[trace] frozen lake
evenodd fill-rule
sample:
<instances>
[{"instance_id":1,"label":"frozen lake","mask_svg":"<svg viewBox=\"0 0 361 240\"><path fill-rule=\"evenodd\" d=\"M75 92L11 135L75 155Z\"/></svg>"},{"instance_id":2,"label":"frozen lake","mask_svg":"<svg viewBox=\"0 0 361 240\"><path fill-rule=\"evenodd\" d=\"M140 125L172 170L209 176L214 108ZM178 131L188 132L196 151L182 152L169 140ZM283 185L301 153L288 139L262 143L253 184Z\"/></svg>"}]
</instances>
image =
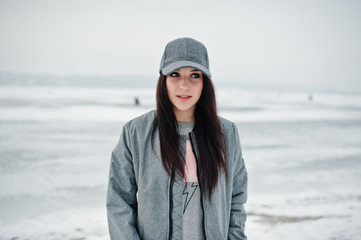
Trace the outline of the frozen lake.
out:
<instances>
[{"instance_id":1,"label":"frozen lake","mask_svg":"<svg viewBox=\"0 0 361 240\"><path fill-rule=\"evenodd\" d=\"M108 239L105 200L110 154L118 140L124 122L155 108L154 89L138 89L29 86L5 86L0 86L0 240L51 239L74 239L101 240ZM220 115L236 123L238 127L249 177L249 198L246 207L248 214L246 232L250 240L265 239L275 240L282 239L330 239L361 239L361 95L354 94L306 93L291 92L243 91L235 89L220 89L217 93ZM140 105L134 106L134 98L139 97Z\"/></svg>"}]
</instances>

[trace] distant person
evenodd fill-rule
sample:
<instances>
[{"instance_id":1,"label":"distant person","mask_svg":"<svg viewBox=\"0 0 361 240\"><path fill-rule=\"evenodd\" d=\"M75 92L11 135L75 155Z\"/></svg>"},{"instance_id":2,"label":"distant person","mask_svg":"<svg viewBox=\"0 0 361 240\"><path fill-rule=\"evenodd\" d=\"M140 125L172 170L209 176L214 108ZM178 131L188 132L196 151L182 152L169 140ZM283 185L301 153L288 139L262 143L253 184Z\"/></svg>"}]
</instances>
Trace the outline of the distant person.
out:
<instances>
[{"instance_id":1,"label":"distant person","mask_svg":"<svg viewBox=\"0 0 361 240\"><path fill-rule=\"evenodd\" d=\"M112 153L111 158L107 198L107 211L110 236L112 240L158 239L212 239L221 240L225 239L238 240L247 239L244 232L245 228L246 214L243 206L247 198L247 173L242 155L240 141L236 124L217 116L215 94L211 79L207 49L202 43L190 38L180 38L167 43L161 62L156 96L157 108L126 123L123 129L118 143Z\"/></svg>"},{"instance_id":2,"label":"distant person","mask_svg":"<svg viewBox=\"0 0 361 240\"><path fill-rule=\"evenodd\" d=\"M139 98L137 97L135 97L135 101L134 102L136 106L139 106L140 104Z\"/></svg>"}]
</instances>

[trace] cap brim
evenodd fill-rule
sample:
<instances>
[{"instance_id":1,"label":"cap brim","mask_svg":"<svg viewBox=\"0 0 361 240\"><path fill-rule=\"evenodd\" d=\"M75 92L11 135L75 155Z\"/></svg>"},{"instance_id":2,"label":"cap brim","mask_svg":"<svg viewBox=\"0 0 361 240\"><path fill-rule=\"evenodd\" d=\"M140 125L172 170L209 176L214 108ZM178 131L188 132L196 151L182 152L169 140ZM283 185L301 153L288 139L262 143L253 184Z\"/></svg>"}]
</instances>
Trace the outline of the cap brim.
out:
<instances>
[{"instance_id":1,"label":"cap brim","mask_svg":"<svg viewBox=\"0 0 361 240\"><path fill-rule=\"evenodd\" d=\"M164 75L168 75L174 71L185 67L192 67L197 69L203 72L207 77L211 78L212 76L209 70L203 66L197 63L189 61L178 61L173 63L172 63L163 68L161 71L163 74Z\"/></svg>"}]
</instances>

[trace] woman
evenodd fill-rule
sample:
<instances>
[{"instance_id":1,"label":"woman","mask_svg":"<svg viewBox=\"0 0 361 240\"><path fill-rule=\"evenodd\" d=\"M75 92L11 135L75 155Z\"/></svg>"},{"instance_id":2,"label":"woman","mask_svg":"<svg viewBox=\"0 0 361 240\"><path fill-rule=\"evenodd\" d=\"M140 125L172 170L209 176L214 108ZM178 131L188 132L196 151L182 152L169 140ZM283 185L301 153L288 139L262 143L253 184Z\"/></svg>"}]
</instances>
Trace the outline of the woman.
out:
<instances>
[{"instance_id":1,"label":"woman","mask_svg":"<svg viewBox=\"0 0 361 240\"><path fill-rule=\"evenodd\" d=\"M215 95L211 79L207 50L203 44L191 38L179 38L167 44L162 58L157 89L157 109L134 119L125 124L119 141L112 153L107 199L108 222L111 239L216 239L247 239L244 233L246 217L243 205L247 197L247 174L242 156L238 130L232 122L217 116Z\"/></svg>"}]
</instances>

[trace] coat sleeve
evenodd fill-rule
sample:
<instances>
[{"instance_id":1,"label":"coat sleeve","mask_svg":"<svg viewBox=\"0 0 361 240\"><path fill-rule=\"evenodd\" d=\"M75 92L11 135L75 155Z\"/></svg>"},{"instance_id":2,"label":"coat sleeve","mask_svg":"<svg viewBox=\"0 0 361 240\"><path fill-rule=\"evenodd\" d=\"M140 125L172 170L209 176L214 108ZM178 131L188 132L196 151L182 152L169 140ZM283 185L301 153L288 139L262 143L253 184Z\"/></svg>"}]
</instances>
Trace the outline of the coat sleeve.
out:
<instances>
[{"instance_id":1,"label":"coat sleeve","mask_svg":"<svg viewBox=\"0 0 361 240\"><path fill-rule=\"evenodd\" d=\"M238 132L237 127L233 124L235 150L234 169L233 177L232 198L229 230L228 239L233 240L243 240L247 239L245 232L246 213L244 207L247 200L247 190L248 178L244 160L242 156L241 146Z\"/></svg>"},{"instance_id":2,"label":"coat sleeve","mask_svg":"<svg viewBox=\"0 0 361 240\"><path fill-rule=\"evenodd\" d=\"M114 240L127 239L139 239L137 228L137 200L136 196L137 190L137 186L134 172L130 142L129 133L126 124L123 129L118 143L112 152L111 156L107 196L107 214L110 239Z\"/></svg>"}]
</instances>

